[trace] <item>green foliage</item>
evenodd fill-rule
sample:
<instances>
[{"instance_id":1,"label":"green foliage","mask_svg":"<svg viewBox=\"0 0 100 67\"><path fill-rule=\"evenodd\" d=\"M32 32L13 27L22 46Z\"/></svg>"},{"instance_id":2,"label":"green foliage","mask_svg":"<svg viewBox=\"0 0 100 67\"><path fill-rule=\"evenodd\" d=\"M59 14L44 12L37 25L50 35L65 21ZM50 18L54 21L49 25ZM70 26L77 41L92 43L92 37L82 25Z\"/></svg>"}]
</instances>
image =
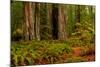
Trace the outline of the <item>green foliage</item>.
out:
<instances>
[{"instance_id":1,"label":"green foliage","mask_svg":"<svg viewBox=\"0 0 100 67\"><path fill-rule=\"evenodd\" d=\"M40 12L39 10L40 18L40 33L41 39L43 39L47 40L52 39L52 32L53 34L52 29L53 31L52 26L52 20L53 22L52 18L52 14L50 13L53 13L49 11L49 10L53 11L52 10L54 6L57 10L58 4L53 4L43 3L45 4L41 3L40 4ZM15 33L16 29L21 29L22 31L24 20L24 16L23 11L24 13L23 6L23 2L12 1L11 6L11 34ZM88 24L90 24L92 27L90 28L91 27L87 28L90 30L94 30L95 16L95 11L94 6L80 6L80 21L79 23L83 23L80 25L83 26L78 28L82 34L81 29L84 25L84 29L86 27L86 29L89 25ZM66 28L67 36L71 37L71 33L74 33L72 32L78 33L74 31L77 29L75 28L75 24L76 24L78 23L74 20L79 19L79 18L76 18L77 13L76 10L77 5L66 5L60 4L63 5L65 12L65 16L66 16L68 17L64 19L66 19ZM89 35L89 33L85 31L85 32L82 33L87 33L85 34ZM83 22L89 23L87 24L86 25L88 26L85 26L85 23Z\"/></svg>"},{"instance_id":2,"label":"green foliage","mask_svg":"<svg viewBox=\"0 0 100 67\"><path fill-rule=\"evenodd\" d=\"M87 22L83 22L85 23L76 23L76 30L73 34L72 32L72 37L69 38L69 43L70 41L71 45L76 46L84 45L88 45L95 42L93 41L94 37L94 33L95 35L93 25Z\"/></svg>"},{"instance_id":3,"label":"green foliage","mask_svg":"<svg viewBox=\"0 0 100 67\"><path fill-rule=\"evenodd\" d=\"M16 29L20 28L21 29L22 28L23 16L23 3L22 2L12 1L11 4L11 33L13 33Z\"/></svg>"},{"instance_id":4,"label":"green foliage","mask_svg":"<svg viewBox=\"0 0 100 67\"><path fill-rule=\"evenodd\" d=\"M77 6L73 5L69 5L65 6L67 7L66 12L67 10L66 14L67 12L66 16L68 16L68 18L66 18L67 23L66 21L67 25L66 23L66 28L68 36L71 36L71 32L72 34L75 30L75 7Z\"/></svg>"},{"instance_id":5,"label":"green foliage","mask_svg":"<svg viewBox=\"0 0 100 67\"><path fill-rule=\"evenodd\" d=\"M23 35L23 31L20 29L16 29L12 34L12 40L14 40L15 38L16 41L21 40Z\"/></svg>"},{"instance_id":6,"label":"green foliage","mask_svg":"<svg viewBox=\"0 0 100 67\"><path fill-rule=\"evenodd\" d=\"M71 53L71 48L67 45L69 44L63 43L62 43L55 41L49 42L51 41L31 41L27 42L12 42L11 53L11 54L12 59L10 60L15 62L12 64L17 66L18 65L28 65L35 64L36 60L39 60L40 62L40 57L43 61L45 57L46 60L48 60L48 63L57 63L55 62L59 61L59 56L63 54L63 52L67 53L67 55L70 51Z\"/></svg>"}]
</instances>

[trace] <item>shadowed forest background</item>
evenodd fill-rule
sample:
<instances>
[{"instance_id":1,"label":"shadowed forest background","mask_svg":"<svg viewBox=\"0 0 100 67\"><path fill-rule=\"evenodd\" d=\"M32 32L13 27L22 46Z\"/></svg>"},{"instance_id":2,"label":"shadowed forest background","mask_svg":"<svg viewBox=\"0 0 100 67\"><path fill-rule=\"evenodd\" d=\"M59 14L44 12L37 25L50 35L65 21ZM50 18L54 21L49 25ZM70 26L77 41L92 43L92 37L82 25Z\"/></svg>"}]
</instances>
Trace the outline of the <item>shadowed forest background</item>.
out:
<instances>
[{"instance_id":1,"label":"shadowed forest background","mask_svg":"<svg viewBox=\"0 0 100 67\"><path fill-rule=\"evenodd\" d=\"M85 5L64 4L48 3L29 2L13 1L11 1L11 66L17 66L30 65L49 64L63 63L80 62L94 61L95 59L95 6Z\"/></svg>"}]
</instances>

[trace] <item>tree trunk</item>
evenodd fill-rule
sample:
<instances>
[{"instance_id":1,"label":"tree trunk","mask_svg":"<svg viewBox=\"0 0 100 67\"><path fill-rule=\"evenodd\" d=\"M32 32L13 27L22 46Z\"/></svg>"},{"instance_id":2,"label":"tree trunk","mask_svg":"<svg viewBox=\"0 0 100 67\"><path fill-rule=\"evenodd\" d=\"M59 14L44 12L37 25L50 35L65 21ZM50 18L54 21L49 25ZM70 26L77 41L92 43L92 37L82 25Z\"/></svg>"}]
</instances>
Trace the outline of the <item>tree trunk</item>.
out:
<instances>
[{"instance_id":1,"label":"tree trunk","mask_svg":"<svg viewBox=\"0 0 100 67\"><path fill-rule=\"evenodd\" d=\"M26 34L24 36L25 36L25 40L32 40L32 39L35 39L35 31L34 31L34 15L33 15L34 13L33 7L35 7L34 4L32 4L31 2L24 2L24 15L25 15L24 33ZM33 6L33 7L32 7Z\"/></svg>"},{"instance_id":2,"label":"tree trunk","mask_svg":"<svg viewBox=\"0 0 100 67\"><path fill-rule=\"evenodd\" d=\"M79 22L80 22L80 5L77 5L76 8L76 18L75 21L76 19L76 23Z\"/></svg>"},{"instance_id":3,"label":"tree trunk","mask_svg":"<svg viewBox=\"0 0 100 67\"><path fill-rule=\"evenodd\" d=\"M58 39L58 5L57 4L53 4L52 7L52 38L55 39L53 40Z\"/></svg>"},{"instance_id":4,"label":"tree trunk","mask_svg":"<svg viewBox=\"0 0 100 67\"><path fill-rule=\"evenodd\" d=\"M34 12L33 8L36 6L33 5L35 4L30 2L29 5L29 18L28 16L29 20L29 36L30 40L35 39L35 38L34 25ZM32 8L32 6L33 6L33 7Z\"/></svg>"},{"instance_id":5,"label":"tree trunk","mask_svg":"<svg viewBox=\"0 0 100 67\"><path fill-rule=\"evenodd\" d=\"M64 5L59 5L58 12L58 39L61 40L66 40L67 36L66 38L66 27L65 29L66 22L64 9Z\"/></svg>"},{"instance_id":6,"label":"tree trunk","mask_svg":"<svg viewBox=\"0 0 100 67\"><path fill-rule=\"evenodd\" d=\"M48 31L49 37L47 38L52 38L52 4L48 4L46 5L47 7L47 17L48 29L49 27Z\"/></svg>"},{"instance_id":7,"label":"tree trunk","mask_svg":"<svg viewBox=\"0 0 100 67\"><path fill-rule=\"evenodd\" d=\"M27 2L23 2L24 6L24 28L23 33L24 31L24 36L25 40L29 40L29 26L28 13L28 8L29 4L28 6L29 3Z\"/></svg>"},{"instance_id":8,"label":"tree trunk","mask_svg":"<svg viewBox=\"0 0 100 67\"><path fill-rule=\"evenodd\" d=\"M36 3L35 6L35 32L36 40L40 40L40 3Z\"/></svg>"}]
</instances>

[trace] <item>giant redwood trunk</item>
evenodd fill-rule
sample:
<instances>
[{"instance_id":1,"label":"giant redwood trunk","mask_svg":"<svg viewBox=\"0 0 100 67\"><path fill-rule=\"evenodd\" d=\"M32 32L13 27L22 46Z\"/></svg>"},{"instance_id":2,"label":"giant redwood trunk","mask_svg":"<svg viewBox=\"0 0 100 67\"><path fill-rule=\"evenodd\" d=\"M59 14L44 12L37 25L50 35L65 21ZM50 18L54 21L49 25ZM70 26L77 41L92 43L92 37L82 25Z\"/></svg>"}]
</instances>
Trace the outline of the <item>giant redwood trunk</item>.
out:
<instances>
[{"instance_id":1,"label":"giant redwood trunk","mask_svg":"<svg viewBox=\"0 0 100 67\"><path fill-rule=\"evenodd\" d=\"M23 27L24 36L25 40L31 40L35 38L35 35L34 32L35 34L34 29L34 18L33 13L34 15L32 4L31 2L24 2L24 29Z\"/></svg>"},{"instance_id":2,"label":"giant redwood trunk","mask_svg":"<svg viewBox=\"0 0 100 67\"><path fill-rule=\"evenodd\" d=\"M23 27L24 36L25 40L29 40L29 25L28 14L29 10L28 12L28 2L24 2L23 5L24 3L24 29Z\"/></svg>"},{"instance_id":3,"label":"giant redwood trunk","mask_svg":"<svg viewBox=\"0 0 100 67\"><path fill-rule=\"evenodd\" d=\"M65 28L66 24L65 13L64 9L64 5L59 5L58 10L58 39L61 40L66 40L67 36L66 35L66 26Z\"/></svg>"},{"instance_id":4,"label":"giant redwood trunk","mask_svg":"<svg viewBox=\"0 0 100 67\"><path fill-rule=\"evenodd\" d=\"M30 2L29 5L29 18L28 16L29 20L29 27L30 25L29 30L30 35L29 36L30 40L35 39L35 35L34 26L35 21L34 20L34 10L35 12L34 8L35 6L33 5L35 4Z\"/></svg>"}]
</instances>

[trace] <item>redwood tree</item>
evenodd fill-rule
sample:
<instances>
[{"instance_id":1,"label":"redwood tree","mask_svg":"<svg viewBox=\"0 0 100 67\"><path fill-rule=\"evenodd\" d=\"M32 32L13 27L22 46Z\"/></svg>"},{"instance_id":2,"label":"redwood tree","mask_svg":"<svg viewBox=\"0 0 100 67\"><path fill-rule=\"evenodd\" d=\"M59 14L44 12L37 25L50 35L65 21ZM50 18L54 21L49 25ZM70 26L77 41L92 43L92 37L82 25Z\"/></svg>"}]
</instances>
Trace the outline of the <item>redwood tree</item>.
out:
<instances>
[{"instance_id":1,"label":"redwood tree","mask_svg":"<svg viewBox=\"0 0 100 67\"><path fill-rule=\"evenodd\" d=\"M66 36L67 38L66 33L66 26L65 28L66 22L66 21L65 17L66 19L65 15L65 11L64 8L65 10L64 5L59 5L58 10L58 39L61 40L66 40Z\"/></svg>"},{"instance_id":2,"label":"redwood tree","mask_svg":"<svg viewBox=\"0 0 100 67\"><path fill-rule=\"evenodd\" d=\"M34 24L34 17L33 13L34 15L33 4L30 2L23 2L24 4L24 29L23 27L24 36L25 40L31 40L35 38Z\"/></svg>"}]
</instances>

